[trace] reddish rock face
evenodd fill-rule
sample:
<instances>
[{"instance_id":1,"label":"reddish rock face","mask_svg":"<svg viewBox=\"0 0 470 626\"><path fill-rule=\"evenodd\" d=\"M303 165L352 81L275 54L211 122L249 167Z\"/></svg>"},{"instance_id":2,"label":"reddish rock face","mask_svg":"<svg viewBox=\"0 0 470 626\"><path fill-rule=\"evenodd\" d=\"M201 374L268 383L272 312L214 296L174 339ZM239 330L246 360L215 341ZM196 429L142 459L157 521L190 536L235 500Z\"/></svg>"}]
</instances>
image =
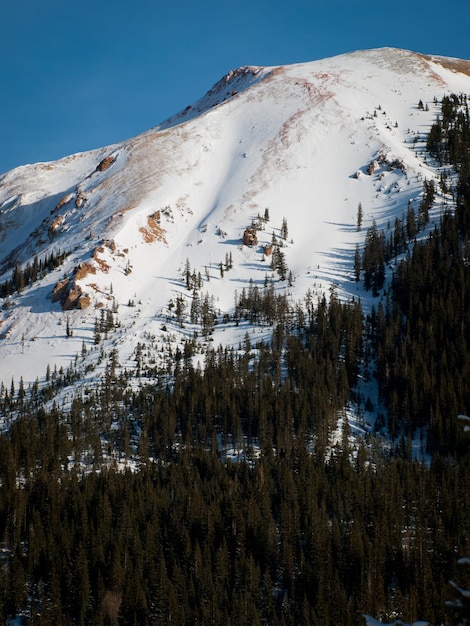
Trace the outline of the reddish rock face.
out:
<instances>
[{"instance_id":1,"label":"reddish rock face","mask_svg":"<svg viewBox=\"0 0 470 626\"><path fill-rule=\"evenodd\" d=\"M109 157L106 157L100 162L96 168L96 171L100 171L101 172L105 171L111 166L115 159L115 158L111 156L107 156Z\"/></svg>"},{"instance_id":2,"label":"reddish rock face","mask_svg":"<svg viewBox=\"0 0 470 626\"><path fill-rule=\"evenodd\" d=\"M243 244L251 247L257 244L258 242L257 236L256 233L256 229L252 227L250 227L245 229L243 236Z\"/></svg>"},{"instance_id":3,"label":"reddish rock face","mask_svg":"<svg viewBox=\"0 0 470 626\"><path fill-rule=\"evenodd\" d=\"M65 297L62 301L62 306L63 310L70 310L76 308L79 300L82 294L82 288L78 285L74 285L67 293Z\"/></svg>"},{"instance_id":4,"label":"reddish rock face","mask_svg":"<svg viewBox=\"0 0 470 626\"><path fill-rule=\"evenodd\" d=\"M52 294L52 302L57 302L63 299L67 292L68 286L69 288L70 279L67 278L58 282L55 287Z\"/></svg>"},{"instance_id":5,"label":"reddish rock face","mask_svg":"<svg viewBox=\"0 0 470 626\"><path fill-rule=\"evenodd\" d=\"M83 293L82 288L78 285L72 285L71 280L68 278L58 282L55 287L52 294L52 302L56 302L60 301L63 310L71 310L75 308L84 309L88 307L91 303L91 299L89 294Z\"/></svg>"},{"instance_id":6,"label":"reddish rock face","mask_svg":"<svg viewBox=\"0 0 470 626\"><path fill-rule=\"evenodd\" d=\"M82 293L77 302L76 306L77 308L82 310L90 306L91 302L91 298L89 294Z\"/></svg>"}]
</instances>

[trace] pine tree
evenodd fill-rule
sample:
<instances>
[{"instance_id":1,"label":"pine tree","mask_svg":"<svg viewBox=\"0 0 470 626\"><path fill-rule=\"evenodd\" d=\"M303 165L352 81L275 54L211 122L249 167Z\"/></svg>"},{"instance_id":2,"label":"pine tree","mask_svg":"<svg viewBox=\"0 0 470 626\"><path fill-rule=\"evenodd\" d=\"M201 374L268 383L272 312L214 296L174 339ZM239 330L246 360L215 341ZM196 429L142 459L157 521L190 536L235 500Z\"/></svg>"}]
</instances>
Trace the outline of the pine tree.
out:
<instances>
[{"instance_id":1,"label":"pine tree","mask_svg":"<svg viewBox=\"0 0 470 626\"><path fill-rule=\"evenodd\" d=\"M355 282L359 282L360 278L361 262L361 257L358 244L356 244L354 259L354 270Z\"/></svg>"},{"instance_id":2,"label":"pine tree","mask_svg":"<svg viewBox=\"0 0 470 626\"><path fill-rule=\"evenodd\" d=\"M288 229L287 220L285 217L282 219L282 223L280 231L280 235L283 240L287 240L288 236Z\"/></svg>"},{"instance_id":3,"label":"pine tree","mask_svg":"<svg viewBox=\"0 0 470 626\"><path fill-rule=\"evenodd\" d=\"M180 326L182 327L183 325L185 309L186 309L186 303L182 295L180 294L179 293L176 299L176 307L175 311L176 319Z\"/></svg>"},{"instance_id":4,"label":"pine tree","mask_svg":"<svg viewBox=\"0 0 470 626\"><path fill-rule=\"evenodd\" d=\"M360 231L362 227L363 216L363 212L362 203L360 202L359 201L357 209L356 226L356 231Z\"/></svg>"}]
</instances>

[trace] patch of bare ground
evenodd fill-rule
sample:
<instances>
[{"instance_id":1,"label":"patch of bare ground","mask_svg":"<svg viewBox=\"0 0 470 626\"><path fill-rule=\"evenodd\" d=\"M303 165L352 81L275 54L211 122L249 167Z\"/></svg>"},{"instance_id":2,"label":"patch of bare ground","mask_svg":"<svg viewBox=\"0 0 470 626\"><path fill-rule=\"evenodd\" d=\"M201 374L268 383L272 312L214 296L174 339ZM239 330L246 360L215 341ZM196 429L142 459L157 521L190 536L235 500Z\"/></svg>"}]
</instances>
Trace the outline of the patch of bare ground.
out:
<instances>
[{"instance_id":1,"label":"patch of bare ground","mask_svg":"<svg viewBox=\"0 0 470 626\"><path fill-rule=\"evenodd\" d=\"M176 207L180 212L182 214L184 213L185 209L187 209L186 205L187 197L188 199L188 194L186 194L182 196L176 201Z\"/></svg>"},{"instance_id":2,"label":"patch of bare ground","mask_svg":"<svg viewBox=\"0 0 470 626\"><path fill-rule=\"evenodd\" d=\"M103 290L95 283L88 283L85 285L94 291L94 292L102 295L106 300L110 301L113 299L111 295ZM98 302L96 305L97 308L104 306L103 302Z\"/></svg>"},{"instance_id":3,"label":"patch of bare ground","mask_svg":"<svg viewBox=\"0 0 470 626\"><path fill-rule=\"evenodd\" d=\"M58 229L62 226L65 221L65 217L64 215L60 215L54 219L49 228L48 233L49 239L53 239Z\"/></svg>"},{"instance_id":4,"label":"patch of bare ground","mask_svg":"<svg viewBox=\"0 0 470 626\"><path fill-rule=\"evenodd\" d=\"M95 266L90 263L86 262L83 262L77 269L75 273L75 279L78 280L85 278L88 274L96 274L96 270Z\"/></svg>"},{"instance_id":5,"label":"patch of bare ground","mask_svg":"<svg viewBox=\"0 0 470 626\"><path fill-rule=\"evenodd\" d=\"M100 259L94 252L94 257L93 257L100 270L104 273L108 273L110 268L109 264L107 263L102 259Z\"/></svg>"},{"instance_id":6,"label":"patch of bare ground","mask_svg":"<svg viewBox=\"0 0 470 626\"><path fill-rule=\"evenodd\" d=\"M470 61L468 60L452 58L442 57L436 57L429 55L422 55L424 59L440 64L443 67L452 71L464 74L470 77Z\"/></svg>"},{"instance_id":7,"label":"patch of bare ground","mask_svg":"<svg viewBox=\"0 0 470 626\"><path fill-rule=\"evenodd\" d=\"M104 158L97 166L95 171L100 172L106 171L114 162L116 157L111 155Z\"/></svg>"},{"instance_id":8,"label":"patch of bare ground","mask_svg":"<svg viewBox=\"0 0 470 626\"><path fill-rule=\"evenodd\" d=\"M147 226L140 227L139 230L143 236L145 243L152 243L155 241L162 241L166 244L165 233L166 232L160 225L160 211L156 211L154 214L147 216Z\"/></svg>"},{"instance_id":9,"label":"patch of bare ground","mask_svg":"<svg viewBox=\"0 0 470 626\"><path fill-rule=\"evenodd\" d=\"M68 193L70 194L67 194L58 202L56 206L52 211L52 213L55 213L67 204L74 198L74 194Z\"/></svg>"}]
</instances>

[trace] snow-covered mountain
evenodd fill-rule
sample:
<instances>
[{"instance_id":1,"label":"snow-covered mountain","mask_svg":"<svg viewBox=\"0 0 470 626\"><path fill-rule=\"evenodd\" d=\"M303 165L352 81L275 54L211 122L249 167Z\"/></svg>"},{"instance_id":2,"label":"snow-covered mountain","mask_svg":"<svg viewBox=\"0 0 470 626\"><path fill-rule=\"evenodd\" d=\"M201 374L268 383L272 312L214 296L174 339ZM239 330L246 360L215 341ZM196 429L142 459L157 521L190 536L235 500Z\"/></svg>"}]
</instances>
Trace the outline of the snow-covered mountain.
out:
<instances>
[{"instance_id":1,"label":"snow-covered mountain","mask_svg":"<svg viewBox=\"0 0 470 626\"><path fill-rule=\"evenodd\" d=\"M437 114L439 101L447 93L470 93L470 62L387 48L357 52L314 62L280 67L245 67L229 72L198 102L156 127L127 141L53 162L22 166L0 176L0 285L12 279L14 271L36 261L44 265L43 275L14 291L0 303L0 381L7 385L23 376L26 385L44 377L47 366L65 369L79 355L85 365L99 363L96 322L103 310L111 312L116 328L105 340L106 349L116 349L122 366L134 363L137 344L151 341L157 355L169 344L194 335L196 327L189 321L193 276L199 283L201 296L209 296L220 320L233 311L235 295L251 284L264 285L266 275L271 276L270 245L274 235L281 243L290 280L276 280L276 288L300 299L309 290L314 294L327 293L333 283L341 297L366 296L353 278L354 251L374 219L380 228L405 213L408 203L419 204L424 179L437 179L439 170L425 155L425 136ZM248 327L219 323L214 330L213 344L239 344ZM47 260L64 252L68 254L56 269L47 266ZM432 213L435 217L448 198L438 196ZM363 211L362 230L357 229L358 205ZM261 338L267 329L249 328Z\"/></svg>"}]
</instances>

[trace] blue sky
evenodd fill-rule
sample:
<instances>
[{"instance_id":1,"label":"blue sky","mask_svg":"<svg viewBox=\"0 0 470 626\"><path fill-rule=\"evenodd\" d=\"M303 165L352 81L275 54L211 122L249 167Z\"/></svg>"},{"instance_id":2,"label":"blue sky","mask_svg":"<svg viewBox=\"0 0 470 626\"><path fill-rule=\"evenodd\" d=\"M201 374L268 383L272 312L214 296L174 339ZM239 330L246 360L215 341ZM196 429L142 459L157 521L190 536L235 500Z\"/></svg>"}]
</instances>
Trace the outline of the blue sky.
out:
<instances>
[{"instance_id":1,"label":"blue sky","mask_svg":"<svg viewBox=\"0 0 470 626\"><path fill-rule=\"evenodd\" d=\"M66 155L111 144L145 131L199 98L226 72L242 65L274 65L310 61L358 49L392 46L423 52L470 59L470 5L468 0L398 2L285 0L241 0L232 3L214 0L162 2L158 0L6 0L1 9L0 56L0 173L22 164L56 159Z\"/></svg>"}]
</instances>

